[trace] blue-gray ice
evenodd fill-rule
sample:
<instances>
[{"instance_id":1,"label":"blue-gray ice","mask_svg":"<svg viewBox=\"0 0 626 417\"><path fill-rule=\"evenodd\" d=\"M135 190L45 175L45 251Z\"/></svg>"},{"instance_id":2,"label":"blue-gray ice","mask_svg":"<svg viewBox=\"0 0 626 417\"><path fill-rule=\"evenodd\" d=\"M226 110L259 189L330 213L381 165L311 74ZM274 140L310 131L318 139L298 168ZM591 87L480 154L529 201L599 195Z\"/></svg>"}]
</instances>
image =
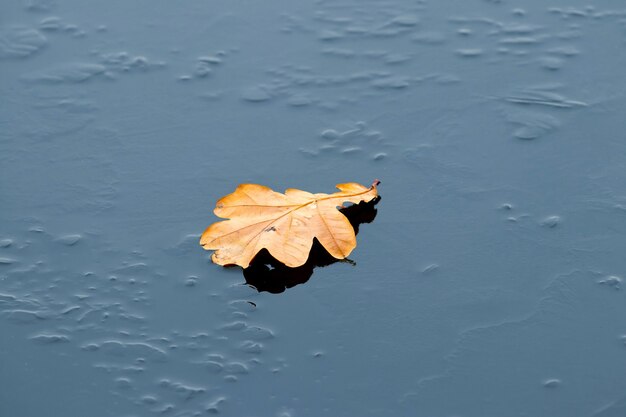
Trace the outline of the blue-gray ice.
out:
<instances>
[{"instance_id":1,"label":"blue-gray ice","mask_svg":"<svg viewBox=\"0 0 626 417\"><path fill-rule=\"evenodd\" d=\"M300 417L621 417L626 415L626 99L626 4L621 0L314 0L310 1L22 0L0 4L0 417L198 417L206 415ZM215 266L198 244L198 236L212 221L215 201L246 181L280 190L291 187L331 193L336 183L381 181L377 219L361 226L352 261L315 269L312 279L276 295L246 287L241 270Z\"/></svg>"}]
</instances>

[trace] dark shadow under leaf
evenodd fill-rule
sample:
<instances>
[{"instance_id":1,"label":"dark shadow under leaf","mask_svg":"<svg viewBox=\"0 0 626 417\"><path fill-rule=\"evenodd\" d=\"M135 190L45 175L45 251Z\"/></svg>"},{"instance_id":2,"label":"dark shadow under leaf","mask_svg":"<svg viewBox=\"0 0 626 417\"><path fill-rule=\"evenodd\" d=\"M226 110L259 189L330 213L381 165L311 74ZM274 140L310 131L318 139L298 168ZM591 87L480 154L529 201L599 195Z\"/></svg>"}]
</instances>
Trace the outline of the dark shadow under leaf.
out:
<instances>
[{"instance_id":1,"label":"dark shadow under leaf","mask_svg":"<svg viewBox=\"0 0 626 417\"><path fill-rule=\"evenodd\" d=\"M327 266L337 262L344 262L355 263L347 259L336 259L329 254L318 241L314 240L313 246L306 263L300 267L292 268L286 266L270 255L268 251L264 249L257 254L248 268L244 269L243 272L246 283L256 288L259 292L282 293L288 288L307 282L312 275L315 268ZM377 214L376 204L381 200L380 196L367 203L363 202L339 209L349 220L356 234L358 234L360 224L373 222Z\"/></svg>"}]
</instances>

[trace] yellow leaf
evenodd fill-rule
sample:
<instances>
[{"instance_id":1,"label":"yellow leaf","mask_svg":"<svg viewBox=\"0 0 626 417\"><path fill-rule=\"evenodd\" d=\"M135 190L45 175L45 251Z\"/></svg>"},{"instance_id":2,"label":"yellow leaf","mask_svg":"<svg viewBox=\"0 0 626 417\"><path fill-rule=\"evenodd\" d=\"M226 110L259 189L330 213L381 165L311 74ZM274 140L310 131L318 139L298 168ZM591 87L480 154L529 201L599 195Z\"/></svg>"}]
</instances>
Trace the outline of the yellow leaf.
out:
<instances>
[{"instance_id":1,"label":"yellow leaf","mask_svg":"<svg viewBox=\"0 0 626 417\"><path fill-rule=\"evenodd\" d=\"M218 217L230 219L215 223L208 227L201 236L200 243L205 250L215 250L212 256L213 262L222 265L237 264L246 269L254 257L261 249L266 248L272 256L289 267L301 266L306 262L315 237L333 257L340 259L346 258L356 246L356 239L354 231L349 221L338 209L346 202L357 204L362 201L368 202L377 197L378 179L369 188L356 183L344 183L336 186L340 191L332 194L312 193L295 189L287 189L284 194L276 192L267 187L255 184L242 184L231 194L224 197L217 202L214 212Z\"/></svg>"}]
</instances>

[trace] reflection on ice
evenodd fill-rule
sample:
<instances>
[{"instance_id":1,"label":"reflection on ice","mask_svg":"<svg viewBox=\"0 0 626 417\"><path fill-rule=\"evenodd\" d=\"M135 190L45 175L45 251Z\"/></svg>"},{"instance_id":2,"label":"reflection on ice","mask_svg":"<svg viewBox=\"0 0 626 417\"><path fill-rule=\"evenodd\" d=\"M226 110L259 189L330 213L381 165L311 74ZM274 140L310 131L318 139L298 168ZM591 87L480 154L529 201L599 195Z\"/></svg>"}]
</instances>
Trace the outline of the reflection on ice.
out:
<instances>
[{"instance_id":1,"label":"reflection on ice","mask_svg":"<svg viewBox=\"0 0 626 417\"><path fill-rule=\"evenodd\" d=\"M348 259L339 260L333 257L325 250L319 242L315 240L308 259L304 265L294 268L287 267L271 256L267 250L262 250L254 259L250 266L243 271L247 283L255 288L260 292L281 293L290 288L308 281L316 267L327 266L337 262L355 263ZM347 216L357 235L359 230L359 225L363 223L370 223L375 219L377 212L376 206L381 198L377 198L367 203L363 202L343 208L339 210Z\"/></svg>"}]
</instances>

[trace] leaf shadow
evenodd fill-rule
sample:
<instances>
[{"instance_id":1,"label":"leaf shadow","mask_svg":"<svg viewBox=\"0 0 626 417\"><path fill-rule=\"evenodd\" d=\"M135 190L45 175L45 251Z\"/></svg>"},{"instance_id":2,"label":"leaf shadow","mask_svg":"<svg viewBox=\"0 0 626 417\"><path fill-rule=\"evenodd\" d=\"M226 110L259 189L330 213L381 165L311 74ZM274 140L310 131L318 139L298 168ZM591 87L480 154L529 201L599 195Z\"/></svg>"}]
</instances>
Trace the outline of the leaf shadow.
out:
<instances>
[{"instance_id":1,"label":"leaf shadow","mask_svg":"<svg viewBox=\"0 0 626 417\"><path fill-rule=\"evenodd\" d=\"M339 262L347 262L355 265L354 261L347 259L337 259L331 256L315 238L307 262L301 266L293 268L288 267L276 259L265 249L261 250L255 257L248 268L242 271L247 284L252 286L260 292L267 292L277 294L283 292L287 289L306 282L310 279L316 267L324 267ZM348 218L356 234L358 234L360 225L364 223L371 223L375 218L377 214L376 206L382 197L378 196L370 202L363 202L339 209Z\"/></svg>"}]
</instances>

